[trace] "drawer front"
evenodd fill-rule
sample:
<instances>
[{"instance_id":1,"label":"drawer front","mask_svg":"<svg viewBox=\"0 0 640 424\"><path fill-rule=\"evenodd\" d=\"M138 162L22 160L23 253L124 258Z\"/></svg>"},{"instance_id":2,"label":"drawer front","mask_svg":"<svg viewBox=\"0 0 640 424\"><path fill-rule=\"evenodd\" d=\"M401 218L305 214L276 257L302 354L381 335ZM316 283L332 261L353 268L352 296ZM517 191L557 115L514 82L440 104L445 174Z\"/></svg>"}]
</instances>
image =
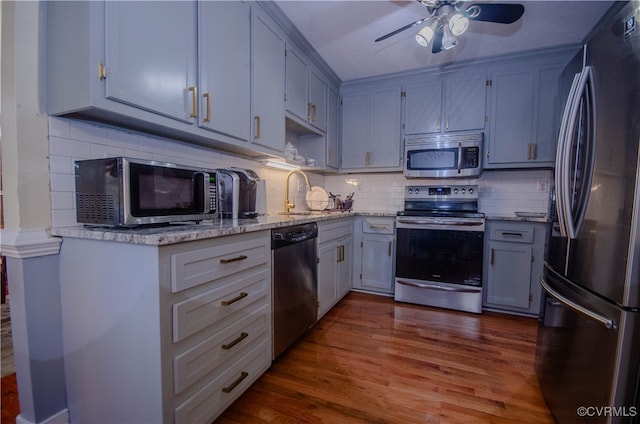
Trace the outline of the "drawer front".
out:
<instances>
[{"instance_id":1,"label":"drawer front","mask_svg":"<svg viewBox=\"0 0 640 424\"><path fill-rule=\"evenodd\" d=\"M352 218L347 220L341 220L337 222L332 222L326 223L322 222L318 223L318 244L326 241L332 240L343 237L346 235L351 235L353 223Z\"/></svg>"},{"instance_id":2,"label":"drawer front","mask_svg":"<svg viewBox=\"0 0 640 424\"><path fill-rule=\"evenodd\" d=\"M241 358L190 398L175 409L175 423L204 424L209 424L219 415L253 383L271 364L271 351L269 343L265 340Z\"/></svg>"},{"instance_id":3,"label":"drawer front","mask_svg":"<svg viewBox=\"0 0 640 424\"><path fill-rule=\"evenodd\" d=\"M530 244L533 243L534 237L534 227L529 225L514 225L503 224L499 225L491 226L490 235L490 239L496 241L501 241L521 243L526 243Z\"/></svg>"},{"instance_id":4,"label":"drawer front","mask_svg":"<svg viewBox=\"0 0 640 424\"><path fill-rule=\"evenodd\" d=\"M378 217L364 217L362 221L362 233L381 234L386 234L393 235L395 230L395 219L384 218Z\"/></svg>"},{"instance_id":5,"label":"drawer front","mask_svg":"<svg viewBox=\"0 0 640 424\"><path fill-rule=\"evenodd\" d=\"M256 272L247 274L229 284L216 288L173 305L173 343L178 342L226 317L267 296L270 289L270 273L268 269L263 268Z\"/></svg>"},{"instance_id":6,"label":"drawer front","mask_svg":"<svg viewBox=\"0 0 640 424\"><path fill-rule=\"evenodd\" d=\"M259 238L240 241L175 254L171 255L171 289L174 293L230 275L270 261L270 247L263 238Z\"/></svg>"},{"instance_id":7,"label":"drawer front","mask_svg":"<svg viewBox=\"0 0 640 424\"><path fill-rule=\"evenodd\" d=\"M174 393L178 394L208 374L223 366L225 362L242 355L262 341L268 338L267 331L270 318L268 304L258 304L258 308L219 332L213 335L174 358Z\"/></svg>"}]
</instances>

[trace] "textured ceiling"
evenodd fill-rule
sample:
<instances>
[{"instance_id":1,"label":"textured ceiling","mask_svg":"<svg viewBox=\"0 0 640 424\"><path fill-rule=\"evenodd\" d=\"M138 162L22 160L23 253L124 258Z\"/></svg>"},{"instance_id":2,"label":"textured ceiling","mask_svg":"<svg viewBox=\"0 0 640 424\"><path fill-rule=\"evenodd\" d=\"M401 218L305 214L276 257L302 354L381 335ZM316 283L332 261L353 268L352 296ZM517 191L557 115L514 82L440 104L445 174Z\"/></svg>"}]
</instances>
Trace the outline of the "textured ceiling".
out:
<instances>
[{"instance_id":1,"label":"textured ceiling","mask_svg":"<svg viewBox=\"0 0 640 424\"><path fill-rule=\"evenodd\" d=\"M420 27L410 29L381 42L375 43L374 39L426 16L426 8L416 1L358 0L342 1L293 0L275 2L335 72L342 81L450 63L457 61L577 43L581 43L611 5L612 1L505 1L523 4L526 9L521 19L510 25L472 21L467 32L458 38L458 45L450 50L436 54L431 54L431 49L419 46L413 37Z\"/></svg>"}]
</instances>

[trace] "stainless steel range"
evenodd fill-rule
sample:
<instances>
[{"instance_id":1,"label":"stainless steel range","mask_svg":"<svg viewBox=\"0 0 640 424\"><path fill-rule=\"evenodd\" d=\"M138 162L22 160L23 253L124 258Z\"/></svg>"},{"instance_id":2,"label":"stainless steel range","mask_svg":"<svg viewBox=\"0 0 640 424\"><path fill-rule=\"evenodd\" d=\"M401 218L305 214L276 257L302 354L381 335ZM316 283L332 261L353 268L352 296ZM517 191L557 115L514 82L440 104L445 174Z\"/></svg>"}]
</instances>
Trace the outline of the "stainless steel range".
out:
<instances>
[{"instance_id":1,"label":"stainless steel range","mask_svg":"<svg viewBox=\"0 0 640 424\"><path fill-rule=\"evenodd\" d=\"M482 279L483 245L485 222L484 214L478 212L478 191L476 185L414 186L405 187L404 210L397 213L397 244L396 259L395 300L405 302L478 313L482 312Z\"/></svg>"}]
</instances>

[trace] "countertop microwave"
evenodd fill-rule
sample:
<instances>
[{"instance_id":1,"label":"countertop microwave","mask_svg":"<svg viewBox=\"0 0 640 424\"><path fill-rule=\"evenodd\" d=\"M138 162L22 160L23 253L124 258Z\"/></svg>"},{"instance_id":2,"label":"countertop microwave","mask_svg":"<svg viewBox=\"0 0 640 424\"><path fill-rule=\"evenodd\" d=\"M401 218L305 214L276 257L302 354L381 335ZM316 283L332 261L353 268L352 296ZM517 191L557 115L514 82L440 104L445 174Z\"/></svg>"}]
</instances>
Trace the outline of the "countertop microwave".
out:
<instances>
[{"instance_id":1,"label":"countertop microwave","mask_svg":"<svg viewBox=\"0 0 640 424\"><path fill-rule=\"evenodd\" d=\"M216 170L211 171L168 163L120 157L75 161L76 209L76 217L78 223L106 226L117 226L132 227L141 225L160 224L183 221L197 221L216 218Z\"/></svg>"},{"instance_id":2,"label":"countertop microwave","mask_svg":"<svg viewBox=\"0 0 640 424\"><path fill-rule=\"evenodd\" d=\"M469 133L467 134L446 134L409 138L405 139L404 169L403 170L405 177L412 178L462 178L481 176L482 166L483 133Z\"/></svg>"}]
</instances>

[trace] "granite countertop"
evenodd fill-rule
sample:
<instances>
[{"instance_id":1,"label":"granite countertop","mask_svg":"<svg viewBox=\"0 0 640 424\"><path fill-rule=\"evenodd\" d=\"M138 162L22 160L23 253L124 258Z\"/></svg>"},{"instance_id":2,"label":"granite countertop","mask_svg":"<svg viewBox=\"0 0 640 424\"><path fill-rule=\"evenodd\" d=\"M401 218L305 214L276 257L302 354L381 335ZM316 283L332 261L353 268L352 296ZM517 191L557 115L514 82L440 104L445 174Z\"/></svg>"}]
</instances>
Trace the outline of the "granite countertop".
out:
<instances>
[{"instance_id":1,"label":"granite countertop","mask_svg":"<svg viewBox=\"0 0 640 424\"><path fill-rule=\"evenodd\" d=\"M128 229L124 228L116 228L83 226L61 227L53 228L49 230L51 236L65 237L159 246L258 231L311 222L318 222L360 216L381 216L396 217L396 212L358 212L342 213L336 212L328 213L316 212L318 213L280 214L260 216L254 219L226 219L206 220L199 223L184 223L165 226L141 227Z\"/></svg>"}]
</instances>

